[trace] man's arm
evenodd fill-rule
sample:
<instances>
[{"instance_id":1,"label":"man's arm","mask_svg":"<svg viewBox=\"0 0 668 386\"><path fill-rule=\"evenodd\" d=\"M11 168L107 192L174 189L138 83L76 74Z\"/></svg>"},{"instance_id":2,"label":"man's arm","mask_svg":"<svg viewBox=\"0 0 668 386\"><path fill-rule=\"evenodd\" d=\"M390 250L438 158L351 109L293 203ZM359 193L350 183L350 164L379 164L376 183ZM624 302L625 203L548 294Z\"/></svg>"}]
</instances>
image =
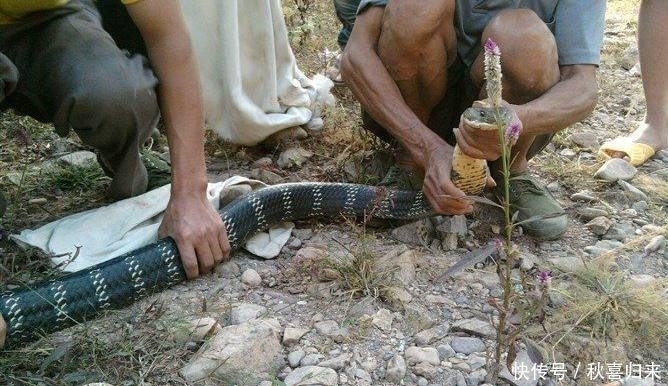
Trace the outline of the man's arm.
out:
<instances>
[{"instance_id":1,"label":"man's arm","mask_svg":"<svg viewBox=\"0 0 668 386\"><path fill-rule=\"evenodd\" d=\"M220 217L207 200L206 192L208 179L206 173L203 139L204 120L202 100L197 68L188 33L177 0L144 0L127 6L128 12L139 29L145 42L152 67L159 81L158 94L160 108L167 132L172 170L171 196L160 230L161 237L170 236L176 241L187 276L193 278L204 272L210 271L215 264L228 257L230 248L225 229Z\"/></svg>"},{"instance_id":2,"label":"man's arm","mask_svg":"<svg viewBox=\"0 0 668 386\"><path fill-rule=\"evenodd\" d=\"M596 76L596 65L568 65L560 67L561 80L547 92L540 97L523 105L517 105L513 106L523 124L524 134L536 135L554 133L587 117L594 109L597 102L598 86Z\"/></svg>"},{"instance_id":3,"label":"man's arm","mask_svg":"<svg viewBox=\"0 0 668 386\"><path fill-rule=\"evenodd\" d=\"M587 117L596 108L598 88L596 77L596 65L569 65L560 67L560 80L545 93L539 97L524 104L507 104L514 112L522 123L522 136L532 137L536 135L555 133ZM498 144L498 135L494 132L487 132L461 125L455 132L457 142L463 152L472 157L490 160L496 160L501 154Z\"/></svg>"},{"instance_id":4,"label":"man's arm","mask_svg":"<svg viewBox=\"0 0 668 386\"><path fill-rule=\"evenodd\" d=\"M399 89L382 62L377 52L377 46L381 32L384 8L373 6L359 14L342 58L341 67L343 77L365 110L401 144L413 160L425 173L424 192L434 209L443 214L461 214L469 212L472 208L466 200L452 198L465 195L450 182L452 147L427 127L411 109L404 100Z\"/></svg>"}]
</instances>

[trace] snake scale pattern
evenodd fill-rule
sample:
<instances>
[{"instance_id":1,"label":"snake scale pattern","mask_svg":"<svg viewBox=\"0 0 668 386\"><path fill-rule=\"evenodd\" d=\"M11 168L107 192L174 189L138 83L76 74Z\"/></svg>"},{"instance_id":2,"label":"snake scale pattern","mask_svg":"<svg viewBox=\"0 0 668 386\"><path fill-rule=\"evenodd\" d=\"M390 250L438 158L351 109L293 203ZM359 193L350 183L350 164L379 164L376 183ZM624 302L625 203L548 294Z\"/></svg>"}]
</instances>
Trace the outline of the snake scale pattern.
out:
<instances>
[{"instance_id":1,"label":"snake scale pattern","mask_svg":"<svg viewBox=\"0 0 668 386\"><path fill-rule=\"evenodd\" d=\"M84 270L27 288L17 289L0 294L0 313L7 324L6 348L11 348L72 325L90 320L104 310L122 308L139 299L182 282L186 279L175 242L169 237L152 244ZM223 209L221 215L227 230L231 248L236 250L252 235L279 221L297 220L312 217L336 218L341 215L403 220L419 219L434 214L426 199L418 192L388 190L384 188L353 184L312 182L281 184L261 189L238 198Z\"/></svg>"}]
</instances>

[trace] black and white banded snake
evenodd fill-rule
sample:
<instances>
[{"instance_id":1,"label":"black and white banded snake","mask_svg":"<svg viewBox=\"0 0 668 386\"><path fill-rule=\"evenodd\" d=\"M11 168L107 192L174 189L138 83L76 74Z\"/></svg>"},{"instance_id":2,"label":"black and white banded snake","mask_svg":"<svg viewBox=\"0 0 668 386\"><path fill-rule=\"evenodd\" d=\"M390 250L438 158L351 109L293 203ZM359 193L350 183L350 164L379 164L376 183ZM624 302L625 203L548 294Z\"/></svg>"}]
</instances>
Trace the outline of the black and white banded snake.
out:
<instances>
[{"instance_id":1,"label":"black and white banded snake","mask_svg":"<svg viewBox=\"0 0 668 386\"><path fill-rule=\"evenodd\" d=\"M87 269L27 288L16 289L0 294L0 314L7 326L5 348L11 348L72 325L90 320L104 310L122 308L139 299L182 282L186 279L175 242L169 237L152 244ZM421 193L408 191L394 191L379 187L338 183L312 183L306 182L275 185L252 192L237 199L220 211L227 230L231 248L236 250L253 234L277 222L315 217L335 218L342 215L404 220L423 218L435 214Z\"/></svg>"}]
</instances>

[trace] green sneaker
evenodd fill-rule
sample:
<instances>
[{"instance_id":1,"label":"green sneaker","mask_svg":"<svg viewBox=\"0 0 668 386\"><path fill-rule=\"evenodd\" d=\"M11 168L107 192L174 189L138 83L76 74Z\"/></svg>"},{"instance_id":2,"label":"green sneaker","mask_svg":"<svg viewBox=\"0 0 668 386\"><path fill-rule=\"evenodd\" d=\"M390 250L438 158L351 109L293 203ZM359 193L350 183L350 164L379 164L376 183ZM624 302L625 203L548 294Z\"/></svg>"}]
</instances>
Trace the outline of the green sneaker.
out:
<instances>
[{"instance_id":1,"label":"green sneaker","mask_svg":"<svg viewBox=\"0 0 668 386\"><path fill-rule=\"evenodd\" d=\"M148 182L147 190L151 190L171 183L171 167L169 163L161 158L154 151L146 149L140 152L140 157L147 170Z\"/></svg>"},{"instance_id":2,"label":"green sneaker","mask_svg":"<svg viewBox=\"0 0 668 386\"><path fill-rule=\"evenodd\" d=\"M402 190L408 190L419 191L422 189L423 179L417 172L409 170L394 163L389 169L384 177L378 185L396 188Z\"/></svg>"},{"instance_id":3,"label":"green sneaker","mask_svg":"<svg viewBox=\"0 0 668 386\"><path fill-rule=\"evenodd\" d=\"M533 220L521 224L526 233L537 239L544 240L553 240L558 238L565 232L567 225L567 216L564 210L548 190L532 177L527 174L521 174L511 178L509 187L511 210L518 212L516 221L521 222L533 218Z\"/></svg>"}]
</instances>

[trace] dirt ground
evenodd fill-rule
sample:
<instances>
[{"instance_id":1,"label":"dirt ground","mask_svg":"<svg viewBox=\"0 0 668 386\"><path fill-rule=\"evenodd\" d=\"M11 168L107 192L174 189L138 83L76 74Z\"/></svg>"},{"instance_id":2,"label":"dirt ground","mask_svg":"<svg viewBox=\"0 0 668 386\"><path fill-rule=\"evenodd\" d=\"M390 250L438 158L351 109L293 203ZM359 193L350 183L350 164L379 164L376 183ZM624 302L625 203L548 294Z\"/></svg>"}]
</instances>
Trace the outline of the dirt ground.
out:
<instances>
[{"instance_id":1,"label":"dirt ground","mask_svg":"<svg viewBox=\"0 0 668 386\"><path fill-rule=\"evenodd\" d=\"M297 224L299 248L286 248L276 261L261 261L239 251L233 257L238 269L254 268L264 279L261 288L246 288L237 277L229 278L224 269L156 295L127 308L45 338L18 350L0 352L0 383L11 385L72 385L104 380L114 385L185 385L177 371L195 355L200 343L182 344L171 340L173 324L206 316L217 318L223 326L235 302L261 303L268 297L294 297L309 303L308 309L268 307L282 322L308 326L321 314L350 326L350 346L383 345L383 337L351 319L351 310L359 301L339 282L320 281L306 261L293 258L300 247L324 249L330 256L367 253L374 259L401 249L415 251L416 282L405 288L419 304L429 310L437 321L454 320L482 312L492 291L478 293L479 287L466 284L494 271L493 260L467 268L460 279L440 280L440 274L460 258L464 250L485 244L498 230L498 218L482 207L467 219L468 235L459 241L458 250L445 251L428 238L416 245L395 240L390 227L366 227L353 223L306 221ZM651 277L658 291L665 291L668 277L668 253L665 248L646 254L644 249L653 237L668 234L668 159L657 159L641 167L631 183L648 195L644 205L635 205L639 200L624 193L620 186L595 179L592 175L604 162L596 156L597 147L607 139L632 131L645 114L641 80L632 70L637 61L636 27L638 1L609 0L602 60L599 72L599 101L594 114L558 134L551 145L531 162L531 170L547 184L569 213L569 228L562 239L541 244L522 234L515 239L522 254L531 256L535 264L530 273L542 267L554 270L554 286L563 290L574 285L570 273L556 274L558 266L583 263L595 266L614 266L627 277ZM58 138L49 126L7 112L0 116L0 189L9 200L8 212L0 222L0 290L58 275L42 253L19 249L7 236L26 228L34 228L68 214L109 203L104 194L108 180L97 170L62 172L56 175L41 172L43 164L57 154L81 148L76 137ZM358 165L368 165L373 154L384 146L360 131L359 106L347 88L335 87L336 105L326 111L324 133L303 139L284 138L251 148L229 145L208 134L207 143L208 163L211 181L219 181L236 174L249 176L256 160L268 156L275 162L281 152L296 145L314 153L302 167L288 169L270 168L277 181L336 181L374 184L379 177ZM292 44L300 67L308 76L325 70L327 63L322 54L325 50L336 51L337 22L330 1L301 2L283 1ZM667 337L660 332L647 334L660 340L652 346L619 335L619 340L598 339L598 346L623 347L623 360L652 361L668 366ZM595 258L585 250L603 238L591 232L582 213L587 208L602 208L623 233L622 242ZM535 326L527 334L537 341L542 333L546 347L554 347L568 358L579 358L555 343L554 337ZM463 308L446 312L424 299L426 294L439 294ZM556 306L546 318L556 324L564 320ZM605 351L599 347L589 353L589 361ZM592 201L581 201L575 193L591 196ZM302 14L296 4L310 4ZM373 300L381 307L387 299ZM410 326L402 333L413 336ZM373 298L379 294L365 293Z\"/></svg>"}]
</instances>

